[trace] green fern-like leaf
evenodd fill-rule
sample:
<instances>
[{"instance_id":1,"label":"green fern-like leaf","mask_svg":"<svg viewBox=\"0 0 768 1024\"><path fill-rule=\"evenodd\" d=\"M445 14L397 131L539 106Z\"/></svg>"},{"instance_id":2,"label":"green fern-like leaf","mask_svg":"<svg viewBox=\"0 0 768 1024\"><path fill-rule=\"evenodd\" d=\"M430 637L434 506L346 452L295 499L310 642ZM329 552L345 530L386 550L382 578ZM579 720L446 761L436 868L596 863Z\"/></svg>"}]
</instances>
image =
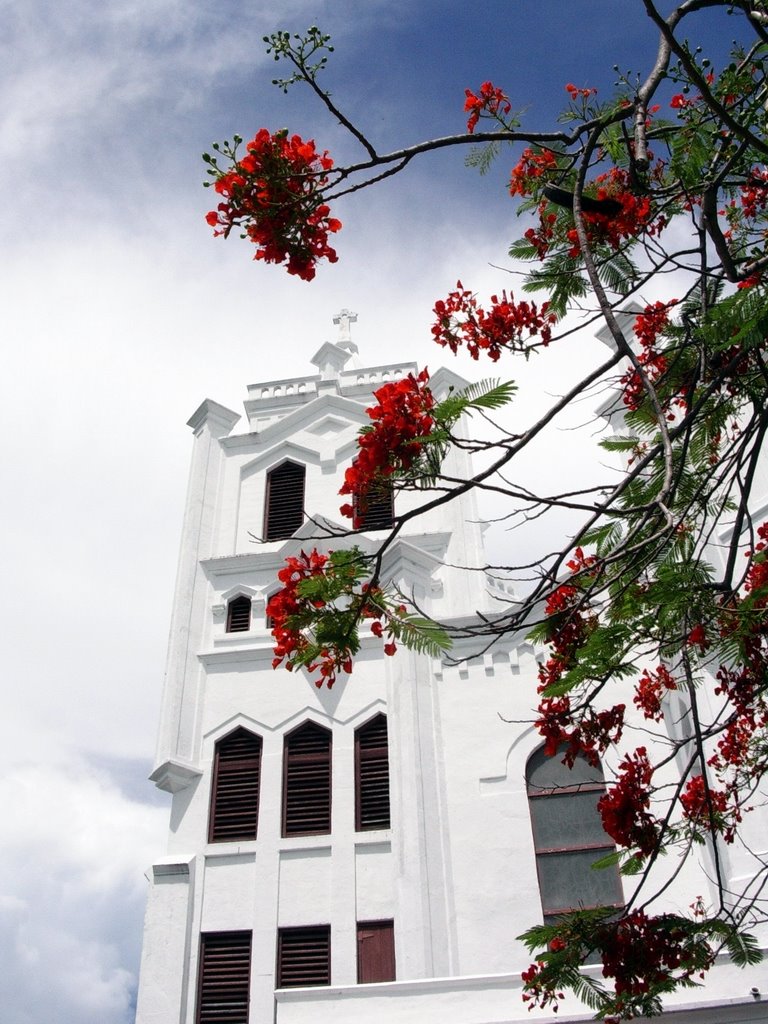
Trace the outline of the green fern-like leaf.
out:
<instances>
[{"instance_id":1,"label":"green fern-like leaf","mask_svg":"<svg viewBox=\"0 0 768 1024\"><path fill-rule=\"evenodd\" d=\"M501 144L498 142L491 142L480 146L476 146L471 148L465 159L465 165L469 167L473 167L477 169L481 175L485 175L500 152Z\"/></svg>"},{"instance_id":2,"label":"green fern-like leaf","mask_svg":"<svg viewBox=\"0 0 768 1024\"><path fill-rule=\"evenodd\" d=\"M389 620L394 636L408 648L419 653L424 653L434 657L438 657L452 646L452 640L443 627L432 620L413 614L409 614L402 617Z\"/></svg>"}]
</instances>

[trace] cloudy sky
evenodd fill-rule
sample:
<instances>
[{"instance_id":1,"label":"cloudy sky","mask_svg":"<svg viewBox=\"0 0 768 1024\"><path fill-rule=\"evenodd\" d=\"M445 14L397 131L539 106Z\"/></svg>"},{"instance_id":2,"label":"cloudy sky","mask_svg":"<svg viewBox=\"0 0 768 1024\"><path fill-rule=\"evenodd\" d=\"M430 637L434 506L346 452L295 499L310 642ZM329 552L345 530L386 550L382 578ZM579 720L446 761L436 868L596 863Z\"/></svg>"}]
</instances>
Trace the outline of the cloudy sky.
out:
<instances>
[{"instance_id":1,"label":"cloudy sky","mask_svg":"<svg viewBox=\"0 0 768 1024\"><path fill-rule=\"evenodd\" d=\"M464 167L462 152L429 157L399 178L340 206L339 265L322 269L311 285L252 262L244 242L213 239L203 217L212 204L199 155L216 139L284 126L314 139L342 162L359 153L305 89L284 96L270 85L274 65L263 53L262 36L279 28L303 29L314 22L333 34L338 49L324 78L335 99L382 149L464 129L463 92L489 78L506 89L527 125L551 128L567 81L610 91L613 64L644 71L656 47L638 0L490 0L473 5L445 0L216 0L0 0L0 148L4 188L0 328L3 350L3 593L5 704L2 716L0 799L5 827L0 838L0 1017L11 1024L129 1024L133 1014L147 864L163 853L166 804L149 783L191 437L185 421L205 396L240 411L246 384L313 371L308 358L336 333L330 318L343 306L358 312L355 334L364 362L413 358L433 369L452 358L429 345L430 309L460 278L483 294L517 283L501 268L517 223L503 186L512 154L485 178ZM524 415L558 387L558 365L516 368ZM586 339L575 361L592 360L597 344ZM479 375L473 363L450 363L470 378Z\"/></svg>"}]
</instances>

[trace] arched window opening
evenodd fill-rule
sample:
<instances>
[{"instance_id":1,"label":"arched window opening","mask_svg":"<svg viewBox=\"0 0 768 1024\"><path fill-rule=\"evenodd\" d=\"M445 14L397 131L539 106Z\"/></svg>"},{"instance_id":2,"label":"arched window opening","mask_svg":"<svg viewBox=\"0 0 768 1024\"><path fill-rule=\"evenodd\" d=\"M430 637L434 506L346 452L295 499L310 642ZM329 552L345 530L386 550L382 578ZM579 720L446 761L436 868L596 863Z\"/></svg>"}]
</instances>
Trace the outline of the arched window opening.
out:
<instances>
[{"instance_id":1,"label":"arched window opening","mask_svg":"<svg viewBox=\"0 0 768 1024\"><path fill-rule=\"evenodd\" d=\"M249 631L251 622L251 600L248 596L241 595L229 601L227 608L227 619L226 632Z\"/></svg>"},{"instance_id":2,"label":"arched window opening","mask_svg":"<svg viewBox=\"0 0 768 1024\"><path fill-rule=\"evenodd\" d=\"M616 866L593 871L592 864L616 849L613 841L604 830L597 804L606 789L602 768L590 765L582 755L577 756L572 770L562 763L561 755L547 756L542 746L532 754L527 765L526 778L544 922L548 924L570 911L606 906L622 907L623 901L619 874Z\"/></svg>"},{"instance_id":3,"label":"arched window opening","mask_svg":"<svg viewBox=\"0 0 768 1024\"><path fill-rule=\"evenodd\" d=\"M265 511L264 538L269 541L289 538L301 527L304 517L305 466L287 460L272 470L267 476L266 503Z\"/></svg>"},{"instance_id":4,"label":"arched window opening","mask_svg":"<svg viewBox=\"0 0 768 1024\"><path fill-rule=\"evenodd\" d=\"M283 800L283 836L331 833L331 769L332 739L330 731L311 722L307 722L286 736L284 745Z\"/></svg>"},{"instance_id":5,"label":"arched window opening","mask_svg":"<svg viewBox=\"0 0 768 1024\"><path fill-rule=\"evenodd\" d=\"M379 714L355 731L355 769L356 831L386 829L390 828L390 803L387 717L383 714Z\"/></svg>"},{"instance_id":6,"label":"arched window opening","mask_svg":"<svg viewBox=\"0 0 768 1024\"><path fill-rule=\"evenodd\" d=\"M227 842L253 840L257 835L262 742L260 737L243 728L238 728L217 743L215 749L209 822L209 842Z\"/></svg>"}]
</instances>

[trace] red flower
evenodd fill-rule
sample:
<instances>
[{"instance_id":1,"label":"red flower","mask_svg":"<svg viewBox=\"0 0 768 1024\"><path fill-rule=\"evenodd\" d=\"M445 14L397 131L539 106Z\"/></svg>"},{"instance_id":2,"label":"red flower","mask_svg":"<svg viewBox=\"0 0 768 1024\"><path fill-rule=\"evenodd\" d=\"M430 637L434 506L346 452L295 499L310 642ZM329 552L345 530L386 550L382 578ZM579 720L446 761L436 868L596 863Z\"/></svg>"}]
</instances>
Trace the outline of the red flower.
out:
<instances>
[{"instance_id":1,"label":"red flower","mask_svg":"<svg viewBox=\"0 0 768 1024\"><path fill-rule=\"evenodd\" d=\"M286 265L289 273L310 281L315 275L315 265L323 258L336 263L337 255L327 238L341 228L341 222L330 216L330 209L323 199L323 191L328 183L327 173L334 165L327 153L317 153L313 139L305 142L299 135L290 136L284 131L272 133L262 128L246 146L247 153L240 161L234 160L232 170L220 172L213 188L226 199L206 215L206 222L217 229L214 234L227 237L234 226L240 226L257 248L254 259Z\"/></svg>"},{"instance_id":2,"label":"red flower","mask_svg":"<svg viewBox=\"0 0 768 1024\"><path fill-rule=\"evenodd\" d=\"M661 702L666 692L677 689L677 684L665 666L661 665L653 672L645 668L638 682L633 702L643 713L645 718L660 722L663 717Z\"/></svg>"},{"instance_id":3,"label":"red flower","mask_svg":"<svg viewBox=\"0 0 768 1024\"><path fill-rule=\"evenodd\" d=\"M573 83L568 83L565 88L573 102L580 97L587 100L590 96L597 94L597 88L577 88Z\"/></svg>"},{"instance_id":4,"label":"red flower","mask_svg":"<svg viewBox=\"0 0 768 1024\"><path fill-rule=\"evenodd\" d=\"M709 648L710 642L707 637L705 627L701 624L697 624L690 632L685 642L690 646L698 646L702 654Z\"/></svg>"},{"instance_id":5,"label":"red flower","mask_svg":"<svg viewBox=\"0 0 768 1024\"><path fill-rule=\"evenodd\" d=\"M469 89L465 89L465 98L464 110L471 112L467 122L467 132L473 133L482 113L486 113L501 120L501 114L509 114L511 110L511 105L508 98L501 89L494 87L490 81L486 81L481 85L478 96Z\"/></svg>"},{"instance_id":6,"label":"red flower","mask_svg":"<svg viewBox=\"0 0 768 1024\"><path fill-rule=\"evenodd\" d=\"M527 148L523 152L521 158L512 170L509 188L510 195L516 195L527 196L532 194L536 181L549 171L557 169L557 162L555 154L550 150L538 150Z\"/></svg>"}]
</instances>

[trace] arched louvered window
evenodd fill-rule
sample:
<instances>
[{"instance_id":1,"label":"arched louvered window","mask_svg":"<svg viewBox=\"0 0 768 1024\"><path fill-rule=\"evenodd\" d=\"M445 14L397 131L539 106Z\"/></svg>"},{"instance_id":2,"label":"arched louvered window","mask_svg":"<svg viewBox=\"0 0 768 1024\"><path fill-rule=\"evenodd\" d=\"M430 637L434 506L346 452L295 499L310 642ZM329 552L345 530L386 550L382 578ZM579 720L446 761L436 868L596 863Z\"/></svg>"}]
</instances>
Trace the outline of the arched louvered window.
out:
<instances>
[{"instance_id":1,"label":"arched louvered window","mask_svg":"<svg viewBox=\"0 0 768 1024\"><path fill-rule=\"evenodd\" d=\"M217 743L215 749L209 822L209 842L226 842L252 840L256 838L258 815L262 742L260 737L243 728L238 728Z\"/></svg>"},{"instance_id":2,"label":"arched louvered window","mask_svg":"<svg viewBox=\"0 0 768 1024\"><path fill-rule=\"evenodd\" d=\"M326 925L280 929L278 933L277 968L276 988L328 985L331 983L331 963L330 926Z\"/></svg>"},{"instance_id":3,"label":"arched louvered window","mask_svg":"<svg viewBox=\"0 0 768 1024\"><path fill-rule=\"evenodd\" d=\"M390 803L387 717L383 714L379 714L355 732L355 769L356 831L388 829L390 825Z\"/></svg>"},{"instance_id":4,"label":"arched louvered window","mask_svg":"<svg viewBox=\"0 0 768 1024\"><path fill-rule=\"evenodd\" d=\"M594 863L615 849L613 841L604 830L597 805L606 788L601 767L592 767L582 755L577 756L572 770L562 763L562 755L546 756L542 746L532 754L527 764L526 778L544 922L550 923L569 911L605 906L622 907L623 901L619 874L615 867L593 870Z\"/></svg>"},{"instance_id":5,"label":"arched louvered window","mask_svg":"<svg viewBox=\"0 0 768 1024\"><path fill-rule=\"evenodd\" d=\"M196 1024L248 1024L248 1017L252 932L221 932L201 934Z\"/></svg>"},{"instance_id":6,"label":"arched louvered window","mask_svg":"<svg viewBox=\"0 0 768 1024\"><path fill-rule=\"evenodd\" d=\"M308 721L285 737L284 749L283 800L283 836L330 833L331 829L331 764L332 744L330 731Z\"/></svg>"},{"instance_id":7,"label":"arched louvered window","mask_svg":"<svg viewBox=\"0 0 768 1024\"><path fill-rule=\"evenodd\" d=\"M246 631L250 629L251 617L251 599L244 594L233 599L228 603L227 610L227 619L226 632Z\"/></svg>"},{"instance_id":8,"label":"arched louvered window","mask_svg":"<svg viewBox=\"0 0 768 1024\"><path fill-rule=\"evenodd\" d=\"M303 521L305 478L305 467L289 460L271 470L267 477L267 482L264 536L267 541L289 538L301 527Z\"/></svg>"},{"instance_id":9,"label":"arched louvered window","mask_svg":"<svg viewBox=\"0 0 768 1024\"><path fill-rule=\"evenodd\" d=\"M391 528L394 523L394 497L391 485L384 483L380 487L370 491L362 502L355 495L354 504L354 518L357 528L368 530Z\"/></svg>"}]
</instances>

